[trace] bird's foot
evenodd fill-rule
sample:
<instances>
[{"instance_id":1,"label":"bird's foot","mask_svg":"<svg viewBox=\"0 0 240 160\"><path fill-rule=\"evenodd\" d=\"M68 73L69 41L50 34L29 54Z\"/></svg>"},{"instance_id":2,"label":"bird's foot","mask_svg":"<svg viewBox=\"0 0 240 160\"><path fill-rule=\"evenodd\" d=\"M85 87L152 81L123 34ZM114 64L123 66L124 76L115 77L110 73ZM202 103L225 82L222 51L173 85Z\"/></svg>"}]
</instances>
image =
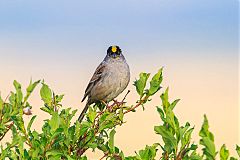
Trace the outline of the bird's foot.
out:
<instances>
[{"instance_id":1,"label":"bird's foot","mask_svg":"<svg viewBox=\"0 0 240 160\"><path fill-rule=\"evenodd\" d=\"M119 108L120 107L125 103L127 103L122 101L120 102L116 101L118 100L113 100L113 104L112 104L108 106L107 107L109 111L113 111L114 109L115 108ZM116 106L117 107L115 107L115 106Z\"/></svg>"},{"instance_id":2,"label":"bird's foot","mask_svg":"<svg viewBox=\"0 0 240 160\"><path fill-rule=\"evenodd\" d=\"M110 104L112 105L107 105L106 107L111 113L113 110L114 104Z\"/></svg>"},{"instance_id":3,"label":"bird's foot","mask_svg":"<svg viewBox=\"0 0 240 160\"><path fill-rule=\"evenodd\" d=\"M127 102L122 101L118 102L117 100L112 100L114 101L113 105L121 106L122 105Z\"/></svg>"},{"instance_id":4,"label":"bird's foot","mask_svg":"<svg viewBox=\"0 0 240 160\"><path fill-rule=\"evenodd\" d=\"M104 102L106 101L101 100L102 104L105 104L103 105L108 106L108 103Z\"/></svg>"},{"instance_id":5,"label":"bird's foot","mask_svg":"<svg viewBox=\"0 0 240 160\"><path fill-rule=\"evenodd\" d=\"M107 103L103 101L102 102L111 113L113 111L115 107L114 106L120 107L121 106L127 102L120 101L119 103L117 100L113 100L113 103L110 105Z\"/></svg>"}]
</instances>

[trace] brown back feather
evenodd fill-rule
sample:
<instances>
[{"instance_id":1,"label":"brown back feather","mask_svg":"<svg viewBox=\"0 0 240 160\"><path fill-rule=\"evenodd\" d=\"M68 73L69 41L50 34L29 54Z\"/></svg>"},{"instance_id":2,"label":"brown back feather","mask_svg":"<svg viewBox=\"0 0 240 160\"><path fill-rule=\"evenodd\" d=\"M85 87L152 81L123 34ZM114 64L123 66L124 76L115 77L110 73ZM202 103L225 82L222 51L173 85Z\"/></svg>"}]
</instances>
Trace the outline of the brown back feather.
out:
<instances>
[{"instance_id":1,"label":"brown back feather","mask_svg":"<svg viewBox=\"0 0 240 160\"><path fill-rule=\"evenodd\" d=\"M100 80L102 73L104 70L105 67L104 62L105 64L104 60L96 69L87 87L85 91L84 98L83 96L82 102L84 101L91 91L94 85Z\"/></svg>"}]
</instances>

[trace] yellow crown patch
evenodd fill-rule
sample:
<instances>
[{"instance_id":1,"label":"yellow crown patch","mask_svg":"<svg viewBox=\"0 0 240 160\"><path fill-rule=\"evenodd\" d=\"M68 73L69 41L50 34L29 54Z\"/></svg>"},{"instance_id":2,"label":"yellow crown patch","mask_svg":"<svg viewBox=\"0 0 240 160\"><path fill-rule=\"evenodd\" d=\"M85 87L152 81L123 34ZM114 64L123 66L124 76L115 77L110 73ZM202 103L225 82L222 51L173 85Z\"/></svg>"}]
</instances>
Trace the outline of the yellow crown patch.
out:
<instances>
[{"instance_id":1,"label":"yellow crown patch","mask_svg":"<svg viewBox=\"0 0 240 160\"><path fill-rule=\"evenodd\" d=\"M116 53L115 52L117 51L117 47L116 46L112 46L112 50L111 48L112 52Z\"/></svg>"}]
</instances>

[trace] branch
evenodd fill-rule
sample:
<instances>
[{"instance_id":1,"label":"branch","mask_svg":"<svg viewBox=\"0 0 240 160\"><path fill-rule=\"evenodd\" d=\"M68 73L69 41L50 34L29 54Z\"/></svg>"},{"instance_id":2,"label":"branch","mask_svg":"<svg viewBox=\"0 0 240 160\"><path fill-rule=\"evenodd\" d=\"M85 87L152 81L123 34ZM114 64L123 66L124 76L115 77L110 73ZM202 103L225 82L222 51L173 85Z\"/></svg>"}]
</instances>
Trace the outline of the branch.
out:
<instances>
[{"instance_id":1,"label":"branch","mask_svg":"<svg viewBox=\"0 0 240 160\"><path fill-rule=\"evenodd\" d=\"M102 111L98 112L98 113L95 118L93 123L92 128L94 129L94 133L93 137L95 137L99 132L98 127L99 123L99 119L101 115L107 111L111 111L111 108L116 105L119 107L123 105L124 103L124 101L129 93L130 93L130 90L128 90L126 94L122 100L122 101L119 102L115 101L114 101L112 105L108 106L106 106L106 108ZM135 106L124 112L124 114L125 114L132 111L138 107L143 104L148 100L149 96L147 94L143 99L139 100L139 101ZM90 142L92 138L90 140L84 143L81 147L77 149L77 152L78 156L84 155L82 154L85 153L88 148L83 148ZM85 141L85 140L87 137L87 133L85 133L83 137L80 137L80 141ZM103 157L100 160L107 156L108 154L106 156L106 152ZM117 123L116 125L118 125Z\"/></svg>"},{"instance_id":2,"label":"branch","mask_svg":"<svg viewBox=\"0 0 240 160\"><path fill-rule=\"evenodd\" d=\"M147 94L145 97L138 102L135 106L124 112L124 114L125 114L134 110L141 105L144 104L149 97Z\"/></svg>"},{"instance_id":3,"label":"branch","mask_svg":"<svg viewBox=\"0 0 240 160\"><path fill-rule=\"evenodd\" d=\"M104 153L103 157L102 157L98 160L103 160L104 158L108 156L108 152L106 152L107 153Z\"/></svg>"},{"instance_id":4,"label":"branch","mask_svg":"<svg viewBox=\"0 0 240 160\"><path fill-rule=\"evenodd\" d=\"M127 96L130 92L130 90L128 90L122 101L122 103L123 103Z\"/></svg>"},{"instance_id":5,"label":"branch","mask_svg":"<svg viewBox=\"0 0 240 160\"><path fill-rule=\"evenodd\" d=\"M4 134L1 136L0 141L4 138L7 132L10 130L14 123L12 122L8 127L7 125L7 129L5 133L4 131Z\"/></svg>"}]
</instances>

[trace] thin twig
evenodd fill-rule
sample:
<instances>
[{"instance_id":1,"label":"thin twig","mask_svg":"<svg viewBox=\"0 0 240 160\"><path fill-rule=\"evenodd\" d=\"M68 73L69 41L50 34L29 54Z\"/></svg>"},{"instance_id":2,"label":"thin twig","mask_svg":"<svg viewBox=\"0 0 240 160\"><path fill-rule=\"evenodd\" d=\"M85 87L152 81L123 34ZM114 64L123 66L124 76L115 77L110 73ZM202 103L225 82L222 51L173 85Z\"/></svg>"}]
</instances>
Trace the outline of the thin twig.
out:
<instances>
[{"instance_id":1,"label":"thin twig","mask_svg":"<svg viewBox=\"0 0 240 160\"><path fill-rule=\"evenodd\" d=\"M4 101L4 105L5 104L10 95L10 92L5 99Z\"/></svg>"},{"instance_id":2,"label":"thin twig","mask_svg":"<svg viewBox=\"0 0 240 160\"><path fill-rule=\"evenodd\" d=\"M103 160L106 156L107 158L108 153L107 151L103 156L104 157L102 157L98 160Z\"/></svg>"},{"instance_id":3,"label":"thin twig","mask_svg":"<svg viewBox=\"0 0 240 160\"><path fill-rule=\"evenodd\" d=\"M77 150L77 154L79 157L89 148L82 149L84 148L81 148Z\"/></svg>"},{"instance_id":4,"label":"thin twig","mask_svg":"<svg viewBox=\"0 0 240 160\"><path fill-rule=\"evenodd\" d=\"M130 90L128 90L122 101L122 103L123 103L127 96L130 92Z\"/></svg>"},{"instance_id":5,"label":"thin twig","mask_svg":"<svg viewBox=\"0 0 240 160\"><path fill-rule=\"evenodd\" d=\"M149 97L150 96L145 96L143 99L138 102L135 106L124 112L124 114L125 114L134 110L145 102Z\"/></svg>"},{"instance_id":6,"label":"thin twig","mask_svg":"<svg viewBox=\"0 0 240 160\"><path fill-rule=\"evenodd\" d=\"M7 129L5 133L4 131L4 134L1 136L0 141L4 138L6 134L11 128L13 125L13 121L8 127L7 125Z\"/></svg>"}]
</instances>

